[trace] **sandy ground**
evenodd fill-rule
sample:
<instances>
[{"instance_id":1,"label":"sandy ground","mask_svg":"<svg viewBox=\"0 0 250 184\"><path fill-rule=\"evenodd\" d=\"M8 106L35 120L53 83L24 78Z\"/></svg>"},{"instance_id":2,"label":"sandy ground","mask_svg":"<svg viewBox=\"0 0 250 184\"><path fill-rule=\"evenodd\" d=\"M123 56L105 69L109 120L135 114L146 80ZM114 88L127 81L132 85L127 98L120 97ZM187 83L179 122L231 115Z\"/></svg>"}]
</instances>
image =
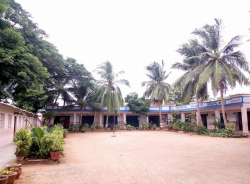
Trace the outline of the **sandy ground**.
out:
<instances>
[{"instance_id":1,"label":"sandy ground","mask_svg":"<svg viewBox=\"0 0 250 184\"><path fill-rule=\"evenodd\" d=\"M221 184L226 183L232 183L250 184L250 138L242 138L238 139L228 138L217 138L197 135L189 136L188 133L182 134L177 134L176 132L158 131L119 131L116 138L111 137L111 132L68 133L65 146L64 157L60 157L60 163L52 161L48 161L44 163L29 163L23 165L23 173L19 179L15 181L15 184L95 184L149 184L166 183L171 184L177 183L194 184L217 183Z\"/></svg>"}]
</instances>

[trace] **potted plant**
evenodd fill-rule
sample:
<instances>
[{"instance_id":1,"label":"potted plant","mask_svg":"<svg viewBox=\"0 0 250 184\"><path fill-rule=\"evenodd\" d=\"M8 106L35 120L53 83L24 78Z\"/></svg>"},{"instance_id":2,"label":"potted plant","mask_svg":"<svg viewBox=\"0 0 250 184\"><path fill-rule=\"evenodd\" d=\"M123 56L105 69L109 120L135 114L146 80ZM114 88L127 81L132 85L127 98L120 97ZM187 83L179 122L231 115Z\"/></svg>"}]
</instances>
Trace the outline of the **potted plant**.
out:
<instances>
[{"instance_id":1,"label":"potted plant","mask_svg":"<svg viewBox=\"0 0 250 184\"><path fill-rule=\"evenodd\" d=\"M22 161L24 158L24 157L29 155L31 145L32 145L31 131L23 128L21 128L17 133L16 131L15 137L15 141L16 149L15 154L17 158L18 161Z\"/></svg>"},{"instance_id":2,"label":"potted plant","mask_svg":"<svg viewBox=\"0 0 250 184\"><path fill-rule=\"evenodd\" d=\"M67 129L63 129L63 137L66 138L66 133L67 135L68 131Z\"/></svg>"},{"instance_id":3,"label":"potted plant","mask_svg":"<svg viewBox=\"0 0 250 184\"><path fill-rule=\"evenodd\" d=\"M154 129L152 130L156 130L157 127L156 124L153 124L152 128Z\"/></svg>"},{"instance_id":4,"label":"potted plant","mask_svg":"<svg viewBox=\"0 0 250 184\"><path fill-rule=\"evenodd\" d=\"M22 173L22 171L21 167L14 167L10 168L10 171L16 172L17 174L15 179L18 179Z\"/></svg>"},{"instance_id":5,"label":"potted plant","mask_svg":"<svg viewBox=\"0 0 250 184\"><path fill-rule=\"evenodd\" d=\"M96 130L96 126L95 125L91 125L91 127L89 127L93 130L91 131L94 131Z\"/></svg>"},{"instance_id":6,"label":"potted plant","mask_svg":"<svg viewBox=\"0 0 250 184\"><path fill-rule=\"evenodd\" d=\"M61 154L61 151L63 151L62 143L63 144L62 140L59 135L54 134L56 135L54 135L53 134L49 135L49 136L52 141L51 140L50 151L50 155L52 160L58 160Z\"/></svg>"},{"instance_id":7,"label":"potted plant","mask_svg":"<svg viewBox=\"0 0 250 184\"><path fill-rule=\"evenodd\" d=\"M74 132L72 131L74 131L74 127L73 126L69 126L68 131Z\"/></svg>"},{"instance_id":8,"label":"potted plant","mask_svg":"<svg viewBox=\"0 0 250 184\"><path fill-rule=\"evenodd\" d=\"M108 127L105 126L104 129L106 131L108 131Z\"/></svg>"},{"instance_id":9,"label":"potted plant","mask_svg":"<svg viewBox=\"0 0 250 184\"><path fill-rule=\"evenodd\" d=\"M101 125L99 126L100 130L103 130L103 125Z\"/></svg>"},{"instance_id":10,"label":"potted plant","mask_svg":"<svg viewBox=\"0 0 250 184\"><path fill-rule=\"evenodd\" d=\"M19 163L19 164L15 162L9 165L7 165L7 168L10 172L10 169L14 167L17 168L21 168L22 164Z\"/></svg>"},{"instance_id":11,"label":"potted plant","mask_svg":"<svg viewBox=\"0 0 250 184\"><path fill-rule=\"evenodd\" d=\"M7 167L6 169L5 167L0 173L0 175L5 176L7 176L8 177L7 182L6 181L6 180L4 181L8 184L13 184L16 178L17 173L16 172L8 171Z\"/></svg>"},{"instance_id":12,"label":"potted plant","mask_svg":"<svg viewBox=\"0 0 250 184\"><path fill-rule=\"evenodd\" d=\"M0 184L7 184L8 180L8 176L6 175L0 175Z\"/></svg>"},{"instance_id":13,"label":"potted plant","mask_svg":"<svg viewBox=\"0 0 250 184\"><path fill-rule=\"evenodd\" d=\"M81 132L85 132L86 130L86 128L84 126L81 130Z\"/></svg>"},{"instance_id":14,"label":"potted plant","mask_svg":"<svg viewBox=\"0 0 250 184\"><path fill-rule=\"evenodd\" d=\"M128 123L124 122L124 130L126 130L127 124Z\"/></svg>"}]
</instances>

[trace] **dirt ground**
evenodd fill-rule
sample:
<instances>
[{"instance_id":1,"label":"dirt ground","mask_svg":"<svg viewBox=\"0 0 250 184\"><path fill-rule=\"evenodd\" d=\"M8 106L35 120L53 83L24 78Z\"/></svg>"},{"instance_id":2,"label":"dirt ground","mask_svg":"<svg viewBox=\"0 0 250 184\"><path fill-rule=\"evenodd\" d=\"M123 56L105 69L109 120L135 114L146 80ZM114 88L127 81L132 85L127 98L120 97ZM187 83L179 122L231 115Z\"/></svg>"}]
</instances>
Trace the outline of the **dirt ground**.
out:
<instances>
[{"instance_id":1,"label":"dirt ground","mask_svg":"<svg viewBox=\"0 0 250 184\"><path fill-rule=\"evenodd\" d=\"M188 133L183 134L179 134L175 132L159 131L117 131L117 137L111 137L112 132L100 132L70 133L67 135L64 154L60 159L60 163L52 161L48 161L44 163L35 162L22 165L23 173L19 179L15 181L15 184L114 184L153 184L164 183L173 184L177 183L184 184L199 184L214 183L218 184L250 183L250 138L220 138L195 135L189 137Z\"/></svg>"}]
</instances>

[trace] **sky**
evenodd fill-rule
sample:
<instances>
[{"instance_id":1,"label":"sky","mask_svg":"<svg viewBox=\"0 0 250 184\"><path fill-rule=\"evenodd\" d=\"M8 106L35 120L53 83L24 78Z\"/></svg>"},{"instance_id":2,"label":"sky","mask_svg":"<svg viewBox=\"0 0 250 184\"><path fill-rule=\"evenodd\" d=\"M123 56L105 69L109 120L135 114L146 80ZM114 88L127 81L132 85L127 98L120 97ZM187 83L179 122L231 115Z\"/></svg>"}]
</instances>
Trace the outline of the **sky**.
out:
<instances>
[{"instance_id":1,"label":"sky","mask_svg":"<svg viewBox=\"0 0 250 184\"><path fill-rule=\"evenodd\" d=\"M215 24L214 18L220 18L224 21L223 39L226 44L231 38L237 35L243 35L242 45L239 49L244 52L248 61L250 62L250 42L246 42L250 37L250 0L244 0L237 1L233 0L211 0L207 1L195 0L86 0L16 0L24 9L32 14L33 21L37 23L40 28L46 31L49 36L47 40L56 46L59 51L65 58L70 57L75 58L78 62L83 64L93 75L98 80L99 76L93 72L98 65L105 61L109 61L113 64L115 72L122 71L126 72L119 77L126 79L130 82L130 87L120 86L124 97L131 92L136 92L142 97L145 88L141 87L141 82L149 80L145 74L146 72L145 67L155 61L160 63L163 59L165 63L165 70L172 73L166 81L171 84L182 75L182 71L171 69L171 65L177 62L181 62L182 58L176 51L182 44L193 38L192 31L196 28L200 28L206 24ZM241 93L250 93L250 88L246 86L238 86L232 90L229 90L226 95ZM211 92L210 97L214 97Z\"/></svg>"}]
</instances>

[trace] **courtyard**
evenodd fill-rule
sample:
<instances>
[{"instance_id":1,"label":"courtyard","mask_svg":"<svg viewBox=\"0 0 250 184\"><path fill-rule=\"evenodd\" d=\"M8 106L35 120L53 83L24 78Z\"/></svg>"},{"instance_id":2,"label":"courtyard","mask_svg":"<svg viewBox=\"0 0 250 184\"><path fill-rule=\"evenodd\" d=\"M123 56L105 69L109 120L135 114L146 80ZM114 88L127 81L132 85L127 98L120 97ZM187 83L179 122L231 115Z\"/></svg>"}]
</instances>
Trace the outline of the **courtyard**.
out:
<instances>
[{"instance_id":1,"label":"courtyard","mask_svg":"<svg viewBox=\"0 0 250 184\"><path fill-rule=\"evenodd\" d=\"M157 131L117 131L117 137L111 137L112 132L97 132L75 133L69 133L65 139L64 152L64 157L60 157L60 163L54 161L24 163L22 176L14 183L44 184L57 183L92 184L105 183L122 183L127 184L139 183L143 184L172 183L249 183L250 179L250 149L249 138L240 138L236 139L230 138L222 138L194 135L189 137L188 133L183 134L179 134L175 132Z\"/></svg>"}]
</instances>

